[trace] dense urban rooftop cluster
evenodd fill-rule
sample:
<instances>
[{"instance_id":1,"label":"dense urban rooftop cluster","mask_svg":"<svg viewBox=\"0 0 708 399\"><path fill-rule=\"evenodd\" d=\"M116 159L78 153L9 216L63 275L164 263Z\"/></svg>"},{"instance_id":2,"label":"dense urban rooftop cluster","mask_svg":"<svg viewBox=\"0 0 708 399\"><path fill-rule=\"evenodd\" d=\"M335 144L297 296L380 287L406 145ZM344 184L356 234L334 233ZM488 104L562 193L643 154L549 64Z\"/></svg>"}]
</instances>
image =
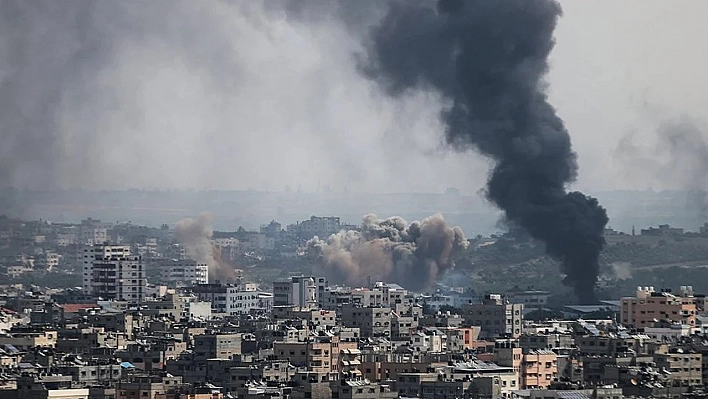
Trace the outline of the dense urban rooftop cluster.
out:
<instances>
[{"instance_id":1,"label":"dense urban rooftop cluster","mask_svg":"<svg viewBox=\"0 0 708 399\"><path fill-rule=\"evenodd\" d=\"M639 286L633 296L589 306L568 305L558 315L546 307L550 292L518 288L503 293L479 295L467 288L439 284L426 292L413 292L397 284L372 280L361 288L338 285L319 275L297 274L258 284L237 273L231 282L210 280L209 265L190 258L184 246L177 243L169 226L154 229L128 224L111 224L89 219L77 226L3 219L0 227L3 272L9 278L40 268L76 274L82 283L77 287L49 288L33 283L0 285L0 399L41 398L166 398L458 398L544 398L705 397L704 384L708 379L708 299L687 285L675 290ZM262 254L280 248L285 252L313 235L323 235L342 228L337 218L314 218L284 230L274 221L257 232L214 233L210 241L225 259Z\"/></svg>"}]
</instances>

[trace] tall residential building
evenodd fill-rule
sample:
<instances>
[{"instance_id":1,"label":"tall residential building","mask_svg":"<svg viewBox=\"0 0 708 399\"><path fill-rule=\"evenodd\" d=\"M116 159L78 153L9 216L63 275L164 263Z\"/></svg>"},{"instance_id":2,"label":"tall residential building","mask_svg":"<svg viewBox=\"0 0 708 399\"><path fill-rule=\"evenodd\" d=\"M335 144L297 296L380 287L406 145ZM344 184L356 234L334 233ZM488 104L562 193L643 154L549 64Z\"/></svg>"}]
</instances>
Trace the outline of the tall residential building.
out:
<instances>
[{"instance_id":1,"label":"tall residential building","mask_svg":"<svg viewBox=\"0 0 708 399\"><path fill-rule=\"evenodd\" d=\"M296 305L302 308L317 308L318 289L314 278L310 276L294 276L289 278L273 282L273 291L274 297L273 302L273 306Z\"/></svg>"},{"instance_id":2,"label":"tall residential building","mask_svg":"<svg viewBox=\"0 0 708 399\"><path fill-rule=\"evenodd\" d=\"M83 280L82 284L84 292L95 297L136 302L142 302L145 298L146 281L144 267L141 257L131 255L130 246L119 246L103 244L84 247L83 266Z\"/></svg>"},{"instance_id":3,"label":"tall residential building","mask_svg":"<svg viewBox=\"0 0 708 399\"><path fill-rule=\"evenodd\" d=\"M499 294L488 294L484 298L481 304L469 304L463 306L465 321L467 325L482 327L480 337L484 339L502 337L509 337L518 338L521 334L521 330L523 322L523 304L511 304Z\"/></svg>"}]
</instances>

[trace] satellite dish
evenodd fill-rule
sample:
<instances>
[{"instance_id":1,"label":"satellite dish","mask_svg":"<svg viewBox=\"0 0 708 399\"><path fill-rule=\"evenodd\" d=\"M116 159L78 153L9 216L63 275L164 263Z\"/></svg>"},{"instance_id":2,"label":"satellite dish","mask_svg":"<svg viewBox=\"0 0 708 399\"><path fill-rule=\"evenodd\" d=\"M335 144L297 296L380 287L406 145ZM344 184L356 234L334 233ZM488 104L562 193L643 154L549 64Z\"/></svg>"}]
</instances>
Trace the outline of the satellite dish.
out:
<instances>
[{"instance_id":1,"label":"satellite dish","mask_svg":"<svg viewBox=\"0 0 708 399\"><path fill-rule=\"evenodd\" d=\"M635 379L631 379L630 382L632 385L636 386L637 384L637 380Z\"/></svg>"}]
</instances>

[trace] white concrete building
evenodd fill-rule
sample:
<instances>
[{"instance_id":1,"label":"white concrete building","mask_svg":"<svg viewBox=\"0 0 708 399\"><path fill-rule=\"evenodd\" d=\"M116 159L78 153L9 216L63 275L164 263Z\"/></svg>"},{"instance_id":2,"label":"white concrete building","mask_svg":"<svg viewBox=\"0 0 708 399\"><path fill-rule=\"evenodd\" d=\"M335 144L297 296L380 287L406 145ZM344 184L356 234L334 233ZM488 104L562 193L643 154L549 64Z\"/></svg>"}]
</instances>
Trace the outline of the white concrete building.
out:
<instances>
[{"instance_id":1,"label":"white concrete building","mask_svg":"<svg viewBox=\"0 0 708 399\"><path fill-rule=\"evenodd\" d=\"M310 219L298 223L289 225L287 229L289 232L293 232L302 237L310 238L314 236L318 236L324 239L330 235L339 232L342 227L339 217L330 216L326 217L311 216Z\"/></svg>"},{"instance_id":2,"label":"white concrete building","mask_svg":"<svg viewBox=\"0 0 708 399\"><path fill-rule=\"evenodd\" d=\"M84 291L88 294L105 299L111 299L140 302L145 299L146 278L142 259L138 256L131 256L130 246L115 246L102 244L85 247L83 259L83 279L82 283Z\"/></svg>"},{"instance_id":3,"label":"white concrete building","mask_svg":"<svg viewBox=\"0 0 708 399\"><path fill-rule=\"evenodd\" d=\"M199 284L207 284L208 280L208 265L204 263L200 263L191 259L164 259L155 264L159 268L160 282L173 287L189 286Z\"/></svg>"},{"instance_id":4,"label":"white concrete building","mask_svg":"<svg viewBox=\"0 0 708 399\"><path fill-rule=\"evenodd\" d=\"M214 312L225 313L231 315L247 314L254 310L263 310L267 311L271 309L273 305L273 294L259 291L255 284L242 284L237 286L216 284L202 284L192 287L192 291L199 301L211 302L211 307Z\"/></svg>"},{"instance_id":5,"label":"white concrete building","mask_svg":"<svg viewBox=\"0 0 708 399\"><path fill-rule=\"evenodd\" d=\"M272 301L273 295L269 293L261 292L255 289L255 285L250 284L243 286L235 286L227 288L227 314L232 315L247 314L254 310L270 310L272 307Z\"/></svg>"},{"instance_id":6,"label":"white concrete building","mask_svg":"<svg viewBox=\"0 0 708 399\"><path fill-rule=\"evenodd\" d=\"M312 308L316 308L318 303L317 299L318 291L314 278L310 276L294 276L289 278L273 282L274 305L296 305L304 309Z\"/></svg>"},{"instance_id":7,"label":"white concrete building","mask_svg":"<svg viewBox=\"0 0 708 399\"><path fill-rule=\"evenodd\" d=\"M275 247L275 240L272 238L260 233L256 232L249 232L247 239L239 244L240 250L245 251L254 251L273 250Z\"/></svg>"},{"instance_id":8,"label":"white concrete building","mask_svg":"<svg viewBox=\"0 0 708 399\"><path fill-rule=\"evenodd\" d=\"M221 248L228 247L238 247L239 245L239 241L237 238L233 237L219 237L217 238L213 238L212 241L214 245Z\"/></svg>"},{"instance_id":9,"label":"white concrete building","mask_svg":"<svg viewBox=\"0 0 708 399\"><path fill-rule=\"evenodd\" d=\"M201 302L196 300L189 300L185 301L185 316L191 320L199 319L200 320L208 320L212 318L211 307L211 303L207 302Z\"/></svg>"}]
</instances>

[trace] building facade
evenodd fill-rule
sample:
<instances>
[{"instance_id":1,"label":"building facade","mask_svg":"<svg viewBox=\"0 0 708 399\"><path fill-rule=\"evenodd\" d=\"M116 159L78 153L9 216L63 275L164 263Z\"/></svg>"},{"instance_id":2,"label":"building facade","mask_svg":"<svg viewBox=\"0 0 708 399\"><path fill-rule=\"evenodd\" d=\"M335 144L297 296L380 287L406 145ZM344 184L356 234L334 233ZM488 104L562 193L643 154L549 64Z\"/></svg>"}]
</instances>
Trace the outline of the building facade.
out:
<instances>
[{"instance_id":1,"label":"building facade","mask_svg":"<svg viewBox=\"0 0 708 399\"><path fill-rule=\"evenodd\" d=\"M310 276L294 276L289 278L276 281L273 282L273 302L274 306L296 305L302 308L316 308L318 303L317 297L318 295L318 289L314 278Z\"/></svg>"},{"instance_id":2,"label":"building facade","mask_svg":"<svg viewBox=\"0 0 708 399\"><path fill-rule=\"evenodd\" d=\"M480 304L467 304L463 308L466 325L473 326L478 326L481 328L480 337L484 339L503 336L517 338L521 335L522 329L524 304L511 304L499 294L491 294L485 296Z\"/></svg>"},{"instance_id":3,"label":"building facade","mask_svg":"<svg viewBox=\"0 0 708 399\"><path fill-rule=\"evenodd\" d=\"M83 266L83 286L84 292L96 297L134 302L141 302L145 299L146 279L142 258L138 256L131 256L130 246L119 246L103 244L84 247Z\"/></svg>"},{"instance_id":4,"label":"building facade","mask_svg":"<svg viewBox=\"0 0 708 399\"><path fill-rule=\"evenodd\" d=\"M175 287L188 286L198 284L208 284L208 265L204 263L200 263L191 259L166 259L157 262L160 272L160 282L167 284L169 286Z\"/></svg>"},{"instance_id":5,"label":"building facade","mask_svg":"<svg viewBox=\"0 0 708 399\"><path fill-rule=\"evenodd\" d=\"M390 308L384 307L361 307L354 305L347 305L342 307L342 325L346 327L355 328L359 328L361 336L365 338L372 337L387 337L391 336L392 320L392 312Z\"/></svg>"},{"instance_id":6,"label":"building facade","mask_svg":"<svg viewBox=\"0 0 708 399\"><path fill-rule=\"evenodd\" d=\"M621 308L620 321L623 325L634 328L654 327L656 323L664 322L677 323L693 326L696 326L696 316L698 313L696 303L696 298L686 292L676 296L667 290L663 290L656 292L653 287L638 287L634 297L624 297L621 301Z\"/></svg>"}]
</instances>

